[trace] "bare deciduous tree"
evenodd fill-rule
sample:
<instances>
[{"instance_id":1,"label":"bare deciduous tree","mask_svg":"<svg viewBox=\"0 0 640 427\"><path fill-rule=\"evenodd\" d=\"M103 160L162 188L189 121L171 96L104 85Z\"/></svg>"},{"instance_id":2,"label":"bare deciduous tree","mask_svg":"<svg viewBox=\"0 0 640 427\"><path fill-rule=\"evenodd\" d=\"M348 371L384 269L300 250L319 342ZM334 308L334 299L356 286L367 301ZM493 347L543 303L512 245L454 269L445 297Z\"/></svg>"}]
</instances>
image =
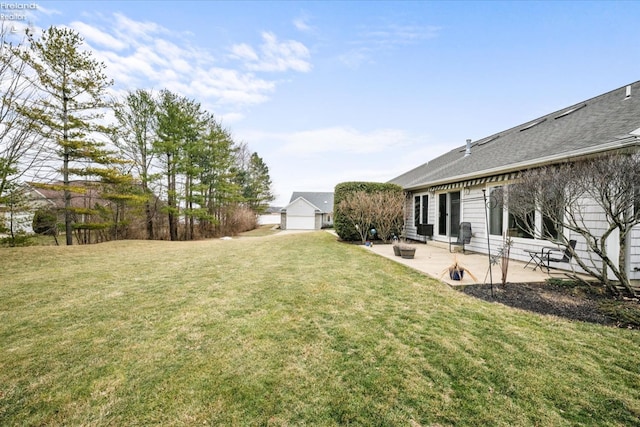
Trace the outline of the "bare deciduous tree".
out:
<instances>
[{"instance_id":1,"label":"bare deciduous tree","mask_svg":"<svg viewBox=\"0 0 640 427\"><path fill-rule=\"evenodd\" d=\"M338 208L347 220L352 223L358 232L363 243L365 243L368 237L370 229L375 219L373 202L370 194L363 191L358 191L351 194L338 204Z\"/></svg>"},{"instance_id":2,"label":"bare deciduous tree","mask_svg":"<svg viewBox=\"0 0 640 427\"><path fill-rule=\"evenodd\" d=\"M393 235L401 230L403 223L403 212L405 197L403 191L384 191L370 194L374 219L373 223L377 231L378 236L386 243L390 241Z\"/></svg>"},{"instance_id":3,"label":"bare deciduous tree","mask_svg":"<svg viewBox=\"0 0 640 427\"><path fill-rule=\"evenodd\" d=\"M382 191L369 193L364 191L358 191L350 195L339 203L338 208L341 212L354 226L357 230L364 244L372 227L376 229L378 235L385 243L390 240L394 232L396 232L402 227L403 215L404 196L402 192L390 191Z\"/></svg>"},{"instance_id":4,"label":"bare deciduous tree","mask_svg":"<svg viewBox=\"0 0 640 427\"><path fill-rule=\"evenodd\" d=\"M0 102L0 205L3 198L15 190L18 181L29 172L33 173L36 163L41 160L39 155L44 146L42 137L39 133L35 121L19 113L33 103L34 89L27 78L27 70L26 65L17 52L24 47L20 44L14 47L9 43L6 28L0 23L0 89L1 93Z\"/></svg>"},{"instance_id":5,"label":"bare deciduous tree","mask_svg":"<svg viewBox=\"0 0 640 427\"><path fill-rule=\"evenodd\" d=\"M136 171L136 175L139 180L143 191L146 196L145 207L147 238L154 239L154 198L151 188L154 177L151 171L155 156L152 145L154 140L157 126L156 101L152 93L148 91L139 89L134 92L129 92L121 102L114 105L114 113L118 122L119 126L114 135L114 142L123 156L129 160Z\"/></svg>"},{"instance_id":6,"label":"bare deciduous tree","mask_svg":"<svg viewBox=\"0 0 640 427\"><path fill-rule=\"evenodd\" d=\"M627 256L630 232L634 226L640 224L640 153L626 153L605 156L563 165L545 167L525 172L517 184L510 186L507 199L510 212L518 218L522 227L527 227L530 234L539 237L547 237L550 227L560 230L555 237L566 246L572 236L580 235L588 251L573 251L574 259L585 272L603 283L614 293L620 293L613 282L618 281L630 294L635 294L627 274L628 262ZM543 215L542 227L527 219L534 210ZM617 254L612 254L608 244L615 233L620 247ZM615 276L615 280L609 280L609 271Z\"/></svg>"}]
</instances>

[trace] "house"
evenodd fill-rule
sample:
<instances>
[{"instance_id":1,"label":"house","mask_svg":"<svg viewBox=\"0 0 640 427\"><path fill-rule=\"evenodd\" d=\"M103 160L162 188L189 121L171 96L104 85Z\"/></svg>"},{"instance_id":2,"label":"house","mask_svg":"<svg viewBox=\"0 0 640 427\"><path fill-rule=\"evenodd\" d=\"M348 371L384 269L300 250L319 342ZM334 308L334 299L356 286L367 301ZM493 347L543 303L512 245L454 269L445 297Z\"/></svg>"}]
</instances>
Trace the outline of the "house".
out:
<instances>
[{"instance_id":1,"label":"house","mask_svg":"<svg viewBox=\"0 0 640 427\"><path fill-rule=\"evenodd\" d=\"M333 216L334 192L294 192L291 197L289 204L281 210L281 229L295 230L316 230L327 227L332 226L333 222Z\"/></svg>"},{"instance_id":2,"label":"house","mask_svg":"<svg viewBox=\"0 0 640 427\"><path fill-rule=\"evenodd\" d=\"M138 200L134 201L132 206L125 206L121 205L123 199L105 197L105 185L94 181L76 180L70 182L70 204L73 226L76 235L83 235L88 236L83 243L89 243L90 239L104 239L104 236L99 236L99 229L113 228L113 224L118 224L117 238L144 238L147 224L145 214L136 203L143 203ZM7 227L11 226L14 232L32 233L34 215L39 211L47 211L57 216L58 227L62 227L65 221L65 208L64 187L61 181L47 183L32 182L20 184L19 190L21 205L18 209L10 210L8 206L0 205L0 226ZM156 231L160 236L166 229L165 216L158 214L162 205L160 199L153 195L151 207Z\"/></svg>"},{"instance_id":3,"label":"house","mask_svg":"<svg viewBox=\"0 0 640 427\"><path fill-rule=\"evenodd\" d=\"M41 209L54 211L58 214L60 223L64 221L63 217L63 213L65 206L64 193L62 190L62 182L53 182L55 183L43 185L36 183L24 183L20 185L19 190L20 196L23 200L21 208L14 213L16 220L14 220L13 229L14 232L20 231L28 233L34 232L32 225L35 212ZM71 185L80 189L71 193L70 206L76 210L85 211L92 209L97 205L106 206L109 202L101 197L100 192L95 186L91 186L85 181L73 181ZM11 213L7 207L0 208L0 212L4 212L4 221L6 225L9 221L8 219ZM81 213L79 218L74 219L84 223L86 214Z\"/></svg>"},{"instance_id":4,"label":"house","mask_svg":"<svg viewBox=\"0 0 640 427\"><path fill-rule=\"evenodd\" d=\"M529 257L525 250L538 249L550 244L548 240L519 233L517 224L506 208L493 209L485 203L484 195L491 197L492 191L516 182L521 172L538 167L567 162L599 154L631 149L636 150L640 142L640 82L636 82L473 142L468 140L466 144L440 156L389 181L403 187L408 196L405 211L405 232L410 239L423 240L427 237L418 234L419 224L433 225L433 240L446 242L458 235L460 222L470 222L473 236L466 248L481 253L487 253L489 245L494 248L501 246L503 232L509 234L513 240L511 258L528 261ZM628 247L629 263L627 273L631 280L640 280L640 230L636 226L631 235L631 243ZM579 240L576 250L586 254L586 244ZM536 224L543 222L539 211L534 213ZM612 252L619 250L613 240L609 246Z\"/></svg>"},{"instance_id":5,"label":"house","mask_svg":"<svg viewBox=\"0 0 640 427\"><path fill-rule=\"evenodd\" d=\"M0 229L8 234L19 233L32 233L33 229L32 224L35 211L42 208L56 208L55 202L49 199L38 189L26 183L20 183L17 187L14 193L16 202L15 206L10 202L13 198L9 195L6 204L0 204Z\"/></svg>"}]
</instances>

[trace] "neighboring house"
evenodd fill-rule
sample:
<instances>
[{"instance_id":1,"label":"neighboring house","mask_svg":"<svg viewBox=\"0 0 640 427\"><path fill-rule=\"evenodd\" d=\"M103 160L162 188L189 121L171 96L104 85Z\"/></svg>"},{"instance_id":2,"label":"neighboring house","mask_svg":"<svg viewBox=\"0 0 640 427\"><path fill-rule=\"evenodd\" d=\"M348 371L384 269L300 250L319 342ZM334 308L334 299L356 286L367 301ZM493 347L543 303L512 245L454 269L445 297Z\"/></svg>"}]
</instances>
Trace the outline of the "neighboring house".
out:
<instances>
[{"instance_id":1,"label":"neighboring house","mask_svg":"<svg viewBox=\"0 0 640 427\"><path fill-rule=\"evenodd\" d=\"M42 188L36 183L25 183L20 185L20 191L24 200L25 208L17 212L18 220L14 222L14 232L21 231L29 233L33 232L32 226L34 214L38 209L49 209L59 212L59 221L63 221L63 213L65 205L63 191L51 188ZM95 187L87 186L85 181L75 181L70 184L82 188L82 193L75 192L71 194L71 207L78 209L89 209L94 208L96 204L102 205L106 205L108 202L100 197L99 192ZM4 222L7 223L9 215L8 208L0 208L0 212L4 212ZM80 222L84 221L84 214L81 214ZM48 185L63 185L59 182Z\"/></svg>"},{"instance_id":2,"label":"neighboring house","mask_svg":"<svg viewBox=\"0 0 640 427\"><path fill-rule=\"evenodd\" d=\"M294 192L288 205L281 210L281 229L295 230L310 230L319 229L332 226L333 222L333 215L334 193L330 192Z\"/></svg>"},{"instance_id":3,"label":"neighboring house","mask_svg":"<svg viewBox=\"0 0 640 427\"><path fill-rule=\"evenodd\" d=\"M146 219L139 208L119 209L114 201L104 198L101 193L104 187L97 182L79 180L70 182L70 186L75 188L71 193L70 205L73 211L73 222L76 229L87 229L89 234L96 224L111 223L116 220L122 221L126 220L127 235L121 237L136 238L136 230L146 231ZM62 182L44 183L22 183L19 190L24 201L21 210L14 212L13 232L23 231L27 233L33 233L32 225L35 212L41 209L55 211L60 225L64 223L65 200ZM7 227L9 221L9 207L0 205L0 218ZM155 197L154 212L158 210L161 202ZM156 219L157 230L162 229L162 220ZM118 229L118 233L122 234L123 229ZM117 218L113 217L117 210ZM125 226L124 221L120 225Z\"/></svg>"},{"instance_id":4,"label":"neighboring house","mask_svg":"<svg viewBox=\"0 0 640 427\"><path fill-rule=\"evenodd\" d=\"M405 230L407 237L418 240L426 239L417 233L419 224L433 224L434 240L446 242L458 235L460 222L471 222L473 236L467 249L487 254L487 234L494 249L502 245L502 234L506 232L513 238L512 258L526 261L530 259L523 249L534 249L549 245L548 241L521 233L514 219L506 209L487 207L483 198L483 189L489 198L493 190L516 181L520 172L536 167L574 160L596 154L638 147L640 142L640 81L631 84L479 140L453 150L389 181L403 187L408 194L405 212ZM632 233L628 256L630 260L628 274L631 280L640 280L640 230L637 226ZM612 253L618 252L617 241L611 241L609 246ZM578 238L577 251L586 251L586 245ZM535 212L535 222L542 223L540 212ZM603 221L598 213L594 213L594 221Z\"/></svg>"},{"instance_id":5,"label":"neighboring house","mask_svg":"<svg viewBox=\"0 0 640 427\"><path fill-rule=\"evenodd\" d=\"M12 228L13 233L17 233L21 232L28 233L33 233L33 229L32 224L35 211L41 208L56 208L55 202L49 199L38 189L28 184L24 183L19 185L17 192L21 199L20 206L16 206L12 207L7 205L0 205L0 219L4 228L7 230L7 235Z\"/></svg>"}]
</instances>

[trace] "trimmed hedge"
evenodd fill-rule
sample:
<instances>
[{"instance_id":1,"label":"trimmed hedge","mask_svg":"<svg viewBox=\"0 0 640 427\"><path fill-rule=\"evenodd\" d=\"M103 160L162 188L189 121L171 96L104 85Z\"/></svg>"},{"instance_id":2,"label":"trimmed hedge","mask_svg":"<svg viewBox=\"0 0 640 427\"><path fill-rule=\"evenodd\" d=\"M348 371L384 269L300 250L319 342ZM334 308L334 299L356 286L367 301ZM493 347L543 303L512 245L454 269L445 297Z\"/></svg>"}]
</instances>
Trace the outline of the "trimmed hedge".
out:
<instances>
[{"instance_id":1,"label":"trimmed hedge","mask_svg":"<svg viewBox=\"0 0 640 427\"><path fill-rule=\"evenodd\" d=\"M360 236L358 232L355 228L341 212L338 208L340 202L355 192L363 191L367 193L372 193L388 191L395 192L395 191L404 192L403 188L398 185L389 183L367 182L356 182L344 182L336 185L334 191L334 229L341 239L347 241L360 241Z\"/></svg>"}]
</instances>

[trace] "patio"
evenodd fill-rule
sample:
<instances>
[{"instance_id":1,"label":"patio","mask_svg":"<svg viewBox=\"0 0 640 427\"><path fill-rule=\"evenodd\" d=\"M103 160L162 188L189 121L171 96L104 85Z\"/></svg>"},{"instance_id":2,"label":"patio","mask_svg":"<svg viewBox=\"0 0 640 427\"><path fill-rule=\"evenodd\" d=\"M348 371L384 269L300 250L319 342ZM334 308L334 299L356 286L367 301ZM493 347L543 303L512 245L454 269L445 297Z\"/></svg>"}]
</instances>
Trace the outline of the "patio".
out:
<instances>
[{"instance_id":1,"label":"patio","mask_svg":"<svg viewBox=\"0 0 640 427\"><path fill-rule=\"evenodd\" d=\"M370 247L363 246L365 249L403 264L437 279L441 280L452 286L464 286L468 285L490 283L490 277L488 273L488 258L486 254L468 252L464 253L449 253L448 246L437 242L430 242L426 244L417 243L409 245L416 248L414 259L405 259L394 255L393 244L377 244ZM510 259L507 279L508 283L520 283L543 282L552 277L565 278L565 271L552 269L550 274L538 268L534 271L531 263L525 270L526 263ZM457 281L450 279L448 272L442 272L454 262L454 256L457 256L458 262L473 274L479 281L474 280L469 274L465 274L462 280ZM501 284L501 270L499 265L494 265L492 268L493 284Z\"/></svg>"}]
</instances>

